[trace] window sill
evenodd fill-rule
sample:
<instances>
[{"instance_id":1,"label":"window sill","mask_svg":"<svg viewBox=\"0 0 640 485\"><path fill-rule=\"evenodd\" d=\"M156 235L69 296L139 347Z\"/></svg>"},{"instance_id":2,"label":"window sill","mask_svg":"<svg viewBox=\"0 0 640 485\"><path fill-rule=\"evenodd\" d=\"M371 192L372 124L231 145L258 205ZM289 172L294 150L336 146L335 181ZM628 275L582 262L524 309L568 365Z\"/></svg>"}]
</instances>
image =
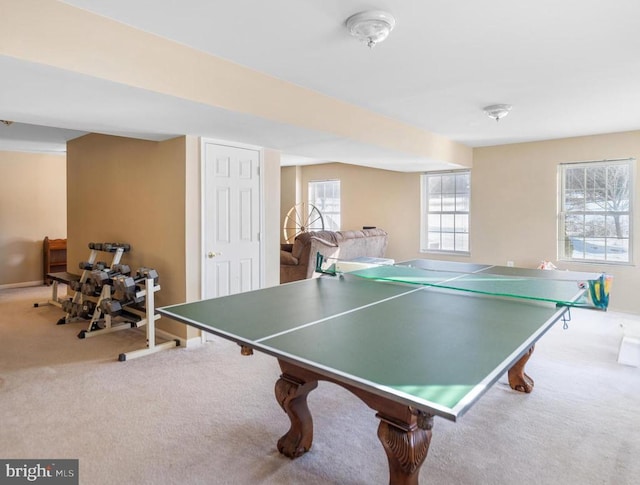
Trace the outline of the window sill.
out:
<instances>
[{"instance_id":1,"label":"window sill","mask_svg":"<svg viewBox=\"0 0 640 485\"><path fill-rule=\"evenodd\" d=\"M470 251L462 251L444 250L424 249L420 249L420 254L429 254L448 255L457 256L470 257L471 255Z\"/></svg>"}]
</instances>

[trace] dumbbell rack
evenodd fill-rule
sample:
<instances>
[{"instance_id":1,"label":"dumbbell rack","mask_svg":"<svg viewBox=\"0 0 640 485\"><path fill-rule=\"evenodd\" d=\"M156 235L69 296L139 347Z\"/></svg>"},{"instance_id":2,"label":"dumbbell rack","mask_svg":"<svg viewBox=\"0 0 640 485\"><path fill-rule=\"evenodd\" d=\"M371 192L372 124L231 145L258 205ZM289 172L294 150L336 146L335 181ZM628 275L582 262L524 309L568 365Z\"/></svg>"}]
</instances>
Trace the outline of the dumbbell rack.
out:
<instances>
[{"instance_id":1,"label":"dumbbell rack","mask_svg":"<svg viewBox=\"0 0 640 485\"><path fill-rule=\"evenodd\" d=\"M141 349L119 354L118 361L125 361L151 354L166 349L175 347L179 345L179 341L175 340L171 340L156 344L155 321L161 318L161 315L155 313L155 293L161 289L160 285L154 283L154 278L147 278L145 281L145 287L135 293L136 298L144 297L145 301L145 306L144 310L134 307L127 307L127 313L135 315L140 319L113 324L111 315L104 313L104 327L87 331L82 330L83 335L81 338L91 337L126 329L140 327L146 325L146 347ZM111 289L110 285L104 285L99 299L96 305L96 312L103 313L100 309L100 304L102 300L111 298Z\"/></svg>"},{"instance_id":2,"label":"dumbbell rack","mask_svg":"<svg viewBox=\"0 0 640 485\"><path fill-rule=\"evenodd\" d=\"M90 242L90 255L86 265L81 274L79 281L79 286L87 282L91 271L91 267L95 264L99 253L104 252L114 253L110 267L113 268L120 263L122 256L126 251L128 246L123 244L111 246L112 250L106 251L94 248L94 244ZM90 321L88 331L91 331L99 328L99 322L107 320L106 316L102 320L102 312L99 311L99 302L103 297L102 293L98 298L83 294L79 289L74 291L71 301L72 304L79 305L86 301L91 301L96 302L96 308ZM75 316L70 312L67 312L65 316L57 322L62 324L83 319L83 317ZM111 291L106 286L102 288L102 292ZM84 331L77 336L84 339L84 335L80 336ZM109 324L111 323L109 316Z\"/></svg>"},{"instance_id":3,"label":"dumbbell rack","mask_svg":"<svg viewBox=\"0 0 640 485\"><path fill-rule=\"evenodd\" d=\"M180 345L180 341L176 339L158 343L156 343L155 322L162 316L159 314L155 314L155 300L154 293L160 289L159 285L155 284L152 278L145 279L145 289L141 290L136 296L142 296L143 293L146 297L145 313L141 312L141 316L145 316L137 324L137 326L146 325L146 347L141 349L119 354L119 361L123 361L140 357L166 349L172 348ZM128 311L137 311L134 307Z\"/></svg>"},{"instance_id":4,"label":"dumbbell rack","mask_svg":"<svg viewBox=\"0 0 640 485\"><path fill-rule=\"evenodd\" d=\"M161 315L155 313L155 292L160 291L160 285L155 283L154 278L146 278L144 288L136 292L136 298L144 298L145 308L127 307L126 319L115 322L113 317L104 311L101 306L102 301L111 298L111 285L103 284L99 296L86 295L79 290L75 291L71 300L73 304L81 305L86 301L92 301L95 305L94 310L87 329L79 331L78 338L82 339L122 330L140 327L146 324L146 348L120 354L118 360L123 361L154 353L161 350L178 346L180 341L172 340L156 344L155 321L160 319ZM96 249L94 244L90 244L91 253L79 280L79 287L86 283L98 256L99 252L105 252L114 253L111 264L109 269L115 269L120 263L122 256L128 249L128 245L122 244L113 244L106 249ZM83 317L73 316L69 313L58 323L65 323ZM119 315L117 319L123 319Z\"/></svg>"}]
</instances>

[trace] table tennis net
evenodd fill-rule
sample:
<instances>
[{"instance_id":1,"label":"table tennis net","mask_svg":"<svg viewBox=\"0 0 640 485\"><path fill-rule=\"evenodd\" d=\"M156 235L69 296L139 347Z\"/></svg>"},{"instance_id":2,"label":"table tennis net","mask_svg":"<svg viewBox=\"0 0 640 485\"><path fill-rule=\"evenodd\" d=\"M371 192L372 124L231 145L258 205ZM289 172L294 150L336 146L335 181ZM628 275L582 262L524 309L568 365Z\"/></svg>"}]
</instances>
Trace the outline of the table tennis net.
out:
<instances>
[{"instance_id":1,"label":"table tennis net","mask_svg":"<svg viewBox=\"0 0 640 485\"><path fill-rule=\"evenodd\" d=\"M603 274L591 279L557 279L549 278L547 273L546 278L526 276L491 274L480 271L472 272L437 270L396 264L392 265L368 265L364 268L351 270L346 273L352 277L405 284L426 286L493 296L548 302L563 306L580 307L604 310L608 309L612 277ZM320 273L336 275L344 273L336 270L336 263L323 267L324 258L318 253L316 269Z\"/></svg>"}]
</instances>

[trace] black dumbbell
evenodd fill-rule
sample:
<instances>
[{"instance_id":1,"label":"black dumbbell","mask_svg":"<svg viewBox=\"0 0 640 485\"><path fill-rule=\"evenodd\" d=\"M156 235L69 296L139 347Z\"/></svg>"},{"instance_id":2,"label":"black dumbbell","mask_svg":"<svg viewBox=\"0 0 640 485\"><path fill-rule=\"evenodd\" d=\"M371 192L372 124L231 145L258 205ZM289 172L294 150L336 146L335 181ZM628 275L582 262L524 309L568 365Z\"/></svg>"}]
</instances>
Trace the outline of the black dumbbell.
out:
<instances>
[{"instance_id":1,"label":"black dumbbell","mask_svg":"<svg viewBox=\"0 0 640 485\"><path fill-rule=\"evenodd\" d=\"M122 314L122 305L119 301L111 299L103 299L100 303L100 307L101 311L112 316L116 316Z\"/></svg>"},{"instance_id":2,"label":"black dumbbell","mask_svg":"<svg viewBox=\"0 0 640 485\"><path fill-rule=\"evenodd\" d=\"M88 281L91 281L94 286L99 290L105 284L110 284L110 276L108 270L94 270L89 273Z\"/></svg>"},{"instance_id":3,"label":"black dumbbell","mask_svg":"<svg viewBox=\"0 0 640 485\"><path fill-rule=\"evenodd\" d=\"M97 296L99 295L101 291L100 287L97 286L96 282L90 279L81 285L81 289L80 290L82 294L89 296Z\"/></svg>"},{"instance_id":4,"label":"black dumbbell","mask_svg":"<svg viewBox=\"0 0 640 485\"><path fill-rule=\"evenodd\" d=\"M109 252L115 252L119 249L122 249L124 253L130 251L131 247L129 244L123 243L103 243L102 246L102 251Z\"/></svg>"},{"instance_id":5,"label":"black dumbbell","mask_svg":"<svg viewBox=\"0 0 640 485\"><path fill-rule=\"evenodd\" d=\"M142 288L139 285L148 279L153 279L154 284L158 284L159 276L155 269L144 267L142 267L137 270L135 278L130 276L116 276L113 280L113 286L114 290L113 294L114 298L123 301L128 301L133 300L137 303L141 302L142 298L136 300L135 295Z\"/></svg>"},{"instance_id":6,"label":"black dumbbell","mask_svg":"<svg viewBox=\"0 0 640 485\"><path fill-rule=\"evenodd\" d=\"M130 251L131 247L129 244L123 243L108 243L110 242L103 243L99 243L91 242L87 244L90 249L94 249L100 251L111 252L115 252L121 248L126 252Z\"/></svg>"},{"instance_id":7,"label":"black dumbbell","mask_svg":"<svg viewBox=\"0 0 640 485\"><path fill-rule=\"evenodd\" d=\"M80 291L82 290L82 286L83 284L79 281L81 280L74 280L69 283L69 284L72 290L76 291Z\"/></svg>"},{"instance_id":8,"label":"black dumbbell","mask_svg":"<svg viewBox=\"0 0 640 485\"><path fill-rule=\"evenodd\" d=\"M70 300L66 300L62 302L61 307L64 312L68 314L71 314L73 309L73 302Z\"/></svg>"},{"instance_id":9,"label":"black dumbbell","mask_svg":"<svg viewBox=\"0 0 640 485\"><path fill-rule=\"evenodd\" d=\"M102 270L108 267L107 263L101 261L94 263L87 262L83 261L82 260L79 264L79 268L82 270Z\"/></svg>"},{"instance_id":10,"label":"black dumbbell","mask_svg":"<svg viewBox=\"0 0 640 485\"><path fill-rule=\"evenodd\" d=\"M137 280L130 276L124 275L114 277L113 282L113 298L122 302L141 303L144 299L144 297L140 297L136 298L136 293L142 289L137 283L143 280Z\"/></svg>"},{"instance_id":11,"label":"black dumbbell","mask_svg":"<svg viewBox=\"0 0 640 485\"><path fill-rule=\"evenodd\" d=\"M123 301L127 301L132 300L135 296L135 294L138 290L133 277L125 275L117 276L113 279L113 291L112 296L117 300Z\"/></svg>"},{"instance_id":12,"label":"black dumbbell","mask_svg":"<svg viewBox=\"0 0 640 485\"><path fill-rule=\"evenodd\" d=\"M79 303L72 302L71 300L67 300L62 303L62 307L63 311L72 317L76 317L79 316L82 310L82 305Z\"/></svg>"},{"instance_id":13,"label":"black dumbbell","mask_svg":"<svg viewBox=\"0 0 640 485\"><path fill-rule=\"evenodd\" d=\"M127 275L131 273L131 270L129 266L125 264L117 264L112 266L111 271L115 274L120 274Z\"/></svg>"},{"instance_id":14,"label":"black dumbbell","mask_svg":"<svg viewBox=\"0 0 640 485\"><path fill-rule=\"evenodd\" d=\"M95 310L96 304L90 301L86 301L81 304L78 312L78 316L85 319L91 318Z\"/></svg>"},{"instance_id":15,"label":"black dumbbell","mask_svg":"<svg viewBox=\"0 0 640 485\"><path fill-rule=\"evenodd\" d=\"M118 300L112 299L103 299L100 303L100 309L105 313L113 316L126 315L124 316L140 318L129 312L126 312L126 307L134 305L141 302L139 301L127 301L123 302Z\"/></svg>"},{"instance_id":16,"label":"black dumbbell","mask_svg":"<svg viewBox=\"0 0 640 485\"><path fill-rule=\"evenodd\" d=\"M159 280L159 276L156 270L151 268L146 267L142 267L137 270L136 274L137 278L144 280L149 279L153 279L154 285L157 285Z\"/></svg>"},{"instance_id":17,"label":"black dumbbell","mask_svg":"<svg viewBox=\"0 0 640 485\"><path fill-rule=\"evenodd\" d=\"M107 268L99 270L94 270L90 272L89 277L90 280L93 281L96 287L100 288L106 284L112 284L112 278L119 275L125 275L129 274L131 270L129 266L125 264L117 264L111 269Z\"/></svg>"}]
</instances>

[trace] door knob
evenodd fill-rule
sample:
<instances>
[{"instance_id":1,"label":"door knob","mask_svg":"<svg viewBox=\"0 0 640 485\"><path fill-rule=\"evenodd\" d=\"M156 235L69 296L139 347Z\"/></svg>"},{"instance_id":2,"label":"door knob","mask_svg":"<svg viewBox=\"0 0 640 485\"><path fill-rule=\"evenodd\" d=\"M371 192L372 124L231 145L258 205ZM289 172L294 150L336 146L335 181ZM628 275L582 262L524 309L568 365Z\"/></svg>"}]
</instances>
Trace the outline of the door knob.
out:
<instances>
[{"instance_id":1,"label":"door knob","mask_svg":"<svg viewBox=\"0 0 640 485\"><path fill-rule=\"evenodd\" d=\"M211 258L210 259L215 257L216 255L217 254L213 252L209 252L207 256L209 257L207 258Z\"/></svg>"}]
</instances>

